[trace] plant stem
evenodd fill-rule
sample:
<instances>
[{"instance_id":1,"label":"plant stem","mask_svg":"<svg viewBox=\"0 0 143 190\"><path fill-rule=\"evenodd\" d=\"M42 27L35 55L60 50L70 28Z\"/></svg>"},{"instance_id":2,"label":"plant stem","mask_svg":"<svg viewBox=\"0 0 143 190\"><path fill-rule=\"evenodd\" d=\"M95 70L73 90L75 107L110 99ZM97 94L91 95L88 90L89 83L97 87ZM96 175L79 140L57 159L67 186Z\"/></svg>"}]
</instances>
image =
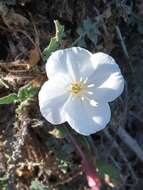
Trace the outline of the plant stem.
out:
<instances>
[{"instance_id":1,"label":"plant stem","mask_svg":"<svg viewBox=\"0 0 143 190\"><path fill-rule=\"evenodd\" d=\"M91 162L88 161L83 151L78 143L74 137L69 131L66 126L66 132L70 140L75 147L77 151L77 152L81 158L82 160L82 165L85 171L87 180L88 182L89 187L90 185L91 190L100 190L101 183L99 178L98 177L96 173L96 171L92 165Z\"/></svg>"}]
</instances>

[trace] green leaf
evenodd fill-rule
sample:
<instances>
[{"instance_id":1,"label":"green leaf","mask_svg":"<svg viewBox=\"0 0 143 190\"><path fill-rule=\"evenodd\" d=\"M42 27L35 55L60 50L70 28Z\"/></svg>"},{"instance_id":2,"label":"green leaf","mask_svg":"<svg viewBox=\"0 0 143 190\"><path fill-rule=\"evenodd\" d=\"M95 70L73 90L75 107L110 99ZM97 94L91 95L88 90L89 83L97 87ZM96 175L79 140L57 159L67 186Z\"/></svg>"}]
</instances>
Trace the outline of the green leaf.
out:
<instances>
[{"instance_id":1,"label":"green leaf","mask_svg":"<svg viewBox=\"0 0 143 190\"><path fill-rule=\"evenodd\" d=\"M54 52L57 48L58 50L59 44L56 38L57 37L52 37L54 38L51 38L50 42L47 48L45 48L42 54L42 57L45 62L53 51Z\"/></svg>"},{"instance_id":2,"label":"green leaf","mask_svg":"<svg viewBox=\"0 0 143 190\"><path fill-rule=\"evenodd\" d=\"M21 100L21 102L36 95L38 92L39 88L38 87L34 87L31 82L26 85L20 88L18 92L18 95L17 95L19 99L20 102Z\"/></svg>"},{"instance_id":3,"label":"green leaf","mask_svg":"<svg viewBox=\"0 0 143 190\"><path fill-rule=\"evenodd\" d=\"M86 136L80 135L77 136L78 140L82 146L83 146L86 153L86 154L91 155L92 154L92 150L88 140Z\"/></svg>"},{"instance_id":4,"label":"green leaf","mask_svg":"<svg viewBox=\"0 0 143 190\"><path fill-rule=\"evenodd\" d=\"M101 160L97 160L96 163L96 167L99 171L99 173L103 179L106 177L107 174L109 178L113 183L119 183L121 179L120 180L120 175L118 169L112 165L108 163L104 162L106 161Z\"/></svg>"},{"instance_id":5,"label":"green leaf","mask_svg":"<svg viewBox=\"0 0 143 190\"><path fill-rule=\"evenodd\" d=\"M7 104L16 103L18 100L17 94L16 93L12 93L8 95L1 98L0 99L0 104Z\"/></svg>"},{"instance_id":6,"label":"green leaf","mask_svg":"<svg viewBox=\"0 0 143 190\"><path fill-rule=\"evenodd\" d=\"M30 190L50 190L50 189L41 184L39 181L36 180L31 182Z\"/></svg>"},{"instance_id":7,"label":"green leaf","mask_svg":"<svg viewBox=\"0 0 143 190\"><path fill-rule=\"evenodd\" d=\"M60 21L54 21L56 30L56 32L55 36L51 38L50 42L47 48L45 48L42 54L42 57L45 62L51 54L53 52L57 50L60 46L62 38L64 34L64 26L63 26L58 22Z\"/></svg>"},{"instance_id":8,"label":"green leaf","mask_svg":"<svg viewBox=\"0 0 143 190\"><path fill-rule=\"evenodd\" d=\"M55 23L56 33L57 41L60 41L64 35L64 26L60 24L61 23L57 20L55 20L54 23Z\"/></svg>"},{"instance_id":9,"label":"green leaf","mask_svg":"<svg viewBox=\"0 0 143 190\"><path fill-rule=\"evenodd\" d=\"M83 37L81 38L79 38L78 44L83 44L82 47L85 47L85 36L89 39L95 44L93 45L96 45L98 40L98 36L100 35L98 23L94 21L94 23L88 16L87 19L83 20L83 22L82 22L80 27L77 29L77 33L81 36ZM84 33L84 37L83 35Z\"/></svg>"},{"instance_id":10,"label":"green leaf","mask_svg":"<svg viewBox=\"0 0 143 190\"><path fill-rule=\"evenodd\" d=\"M38 91L39 91L39 87L35 86L37 87L34 86L32 82L31 82L26 85L20 88L17 94L16 93L12 93L8 95L1 98L0 99L0 104L10 104L20 102L22 102L36 95L37 95Z\"/></svg>"}]
</instances>

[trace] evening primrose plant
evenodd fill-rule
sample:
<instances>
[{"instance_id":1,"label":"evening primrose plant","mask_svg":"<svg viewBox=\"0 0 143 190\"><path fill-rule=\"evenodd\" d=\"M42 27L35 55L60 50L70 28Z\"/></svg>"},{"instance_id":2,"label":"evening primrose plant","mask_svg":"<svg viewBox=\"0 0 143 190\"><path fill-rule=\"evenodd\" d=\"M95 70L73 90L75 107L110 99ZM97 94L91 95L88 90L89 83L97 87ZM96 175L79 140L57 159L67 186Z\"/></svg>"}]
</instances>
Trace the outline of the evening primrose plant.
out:
<instances>
[{"instance_id":1,"label":"evening primrose plant","mask_svg":"<svg viewBox=\"0 0 143 190\"><path fill-rule=\"evenodd\" d=\"M116 99L122 92L124 88L124 79L122 75L119 67L115 61L112 57L104 53L100 52L93 54L87 50L80 47L74 47L55 51L48 59L46 65L46 72L49 80L44 83L39 93L39 102L40 110L45 119L51 123L55 125L65 123L63 122L68 122L71 127L77 132L83 135L89 135L97 132L105 128L109 122L111 117L111 113L110 108L108 103Z\"/></svg>"},{"instance_id":2,"label":"evening primrose plant","mask_svg":"<svg viewBox=\"0 0 143 190\"><path fill-rule=\"evenodd\" d=\"M46 71L48 79L43 85L40 90L38 95L39 101L39 105L41 113L46 120L55 125L62 124L66 122L79 134L86 136L88 136L101 130L105 128L109 122L111 117L111 111L109 106L109 102L111 102L121 95L124 88L124 79L122 75L119 67L116 62L111 56L106 54L102 52L94 53L94 54L90 52L86 49L79 47L73 47L65 49L57 50L57 46L54 46L56 51L50 51L50 57L48 53L48 59L46 63ZM90 161L87 157L86 153L86 149L84 146L84 152L81 147L79 139L83 140L88 142L89 139L82 138L80 135L78 140L71 132L64 128L57 128L62 132L67 135L67 139L74 145L76 150L80 157L83 170L86 176L90 190L100 190L102 185L100 178L98 176L100 172L105 175L100 166L98 175L93 163L91 162L93 154L89 153ZM115 169L110 169L106 171L106 175L110 177L114 170ZM47 53L52 48L53 50L53 42L52 40L47 50ZM54 42L57 38L53 38Z\"/></svg>"},{"instance_id":3,"label":"evening primrose plant","mask_svg":"<svg viewBox=\"0 0 143 190\"><path fill-rule=\"evenodd\" d=\"M51 39L47 48L43 51L42 56L43 60L47 60L46 65L46 71L48 79L42 86L39 92L39 84L36 87L33 82L26 85L20 88L17 93L12 93L7 96L0 98L0 104L9 104L14 103L22 105L24 101L27 101L35 97L38 93L39 106L41 113L45 119L54 125L61 124L67 122L79 135L73 135L72 130L70 130L66 127L56 128L60 130L74 146L81 159L81 163L85 172L90 190L100 190L101 182L91 161L93 155L90 146L92 143L89 142L90 137L84 137L95 133L105 128L111 119L111 111L108 103L111 102L122 94L124 87L124 80L119 67L115 60L109 55L102 52L92 53L86 49L79 47L72 47L61 50L62 38L64 35L64 27L57 21L55 21L56 35ZM88 144L89 153L87 153L86 147L82 146L84 150L82 150L80 145L82 141L85 146ZM111 176L111 169L108 169L102 172ZM108 168L103 166L98 168L100 170ZM89 159L85 156L88 155ZM96 161L96 167L98 165Z\"/></svg>"}]
</instances>

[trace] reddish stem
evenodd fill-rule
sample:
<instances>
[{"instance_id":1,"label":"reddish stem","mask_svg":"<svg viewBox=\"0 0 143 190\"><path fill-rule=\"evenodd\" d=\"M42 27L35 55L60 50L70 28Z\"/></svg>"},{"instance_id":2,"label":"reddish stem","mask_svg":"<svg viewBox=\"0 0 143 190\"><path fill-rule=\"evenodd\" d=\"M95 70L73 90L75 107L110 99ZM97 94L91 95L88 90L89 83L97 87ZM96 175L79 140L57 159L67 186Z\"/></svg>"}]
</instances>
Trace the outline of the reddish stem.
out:
<instances>
[{"instance_id":1,"label":"reddish stem","mask_svg":"<svg viewBox=\"0 0 143 190\"><path fill-rule=\"evenodd\" d=\"M99 178L98 177L94 168L92 165L87 159L85 155L80 146L74 137L75 136L72 136L70 132L67 130L68 135L71 141L75 147L79 155L82 159L82 165L84 169L88 183L88 184L91 189L92 190L100 190L101 183Z\"/></svg>"}]
</instances>

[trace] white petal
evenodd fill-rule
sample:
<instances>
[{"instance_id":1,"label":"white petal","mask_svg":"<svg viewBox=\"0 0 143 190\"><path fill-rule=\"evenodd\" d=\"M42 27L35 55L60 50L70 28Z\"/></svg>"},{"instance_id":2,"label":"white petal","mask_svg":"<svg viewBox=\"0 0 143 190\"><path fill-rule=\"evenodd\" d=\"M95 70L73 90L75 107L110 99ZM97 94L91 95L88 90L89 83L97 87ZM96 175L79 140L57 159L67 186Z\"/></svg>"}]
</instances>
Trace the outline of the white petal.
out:
<instances>
[{"instance_id":1,"label":"white petal","mask_svg":"<svg viewBox=\"0 0 143 190\"><path fill-rule=\"evenodd\" d=\"M91 71L92 73L93 71L93 67L91 62L90 59L92 55L88 50L78 47L71 47L73 48L69 48L62 50L58 50L51 55L47 61L46 66L46 71L49 78L58 73L68 74L72 79L73 80L79 80L80 76L84 77L88 77Z\"/></svg>"},{"instance_id":2,"label":"white petal","mask_svg":"<svg viewBox=\"0 0 143 190\"><path fill-rule=\"evenodd\" d=\"M92 91L94 95L94 99L98 101L109 102L113 101L114 100L119 96L120 96L123 91L124 87L124 80L121 74L119 73L115 73L113 74L100 86L96 88L95 87L93 91Z\"/></svg>"},{"instance_id":3,"label":"white petal","mask_svg":"<svg viewBox=\"0 0 143 190\"><path fill-rule=\"evenodd\" d=\"M85 135L89 135L97 132L101 130L106 127L106 126L110 120L111 114L109 105L107 103L103 104L98 104L95 106L91 106L91 104L85 100L83 101L79 98L69 98L64 107L64 111L66 119L70 126L76 131L81 134Z\"/></svg>"},{"instance_id":4,"label":"white petal","mask_svg":"<svg viewBox=\"0 0 143 190\"><path fill-rule=\"evenodd\" d=\"M56 75L56 76L51 78L43 84L43 85L39 93L39 102L40 110L42 114L45 118L47 120L53 124L60 124L65 122L65 119L63 114L62 113L62 109L65 102L68 98L69 94L67 89L69 85L70 81L69 81L68 77L61 75Z\"/></svg>"},{"instance_id":5,"label":"white petal","mask_svg":"<svg viewBox=\"0 0 143 190\"><path fill-rule=\"evenodd\" d=\"M114 59L110 56L104 53L97 53L93 55L92 59L93 65L95 69L94 74L91 75L89 81L94 84L94 87L89 89L92 91L94 95L94 99L99 101L99 100L107 102L113 101L115 99L121 94L124 88L124 80L119 67L116 63Z\"/></svg>"}]
</instances>

